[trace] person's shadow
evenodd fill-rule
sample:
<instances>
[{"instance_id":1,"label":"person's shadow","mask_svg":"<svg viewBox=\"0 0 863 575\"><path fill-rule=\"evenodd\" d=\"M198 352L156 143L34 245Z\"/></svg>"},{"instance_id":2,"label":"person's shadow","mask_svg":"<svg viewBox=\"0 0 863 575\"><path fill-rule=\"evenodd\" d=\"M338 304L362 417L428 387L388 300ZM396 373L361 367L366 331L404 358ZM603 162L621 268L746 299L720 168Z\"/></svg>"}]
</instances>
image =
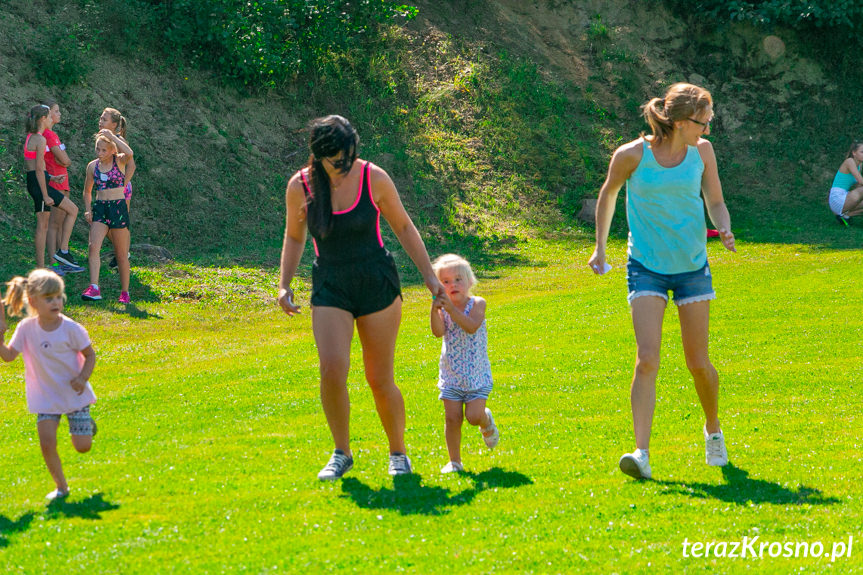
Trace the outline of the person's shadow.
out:
<instances>
[{"instance_id":1,"label":"person's shadow","mask_svg":"<svg viewBox=\"0 0 863 575\"><path fill-rule=\"evenodd\" d=\"M14 521L0 514L0 549L8 547L9 543L8 536L25 531L31 524L35 516L34 512L28 512L23 515Z\"/></svg>"},{"instance_id":2,"label":"person's shadow","mask_svg":"<svg viewBox=\"0 0 863 575\"><path fill-rule=\"evenodd\" d=\"M701 499L712 498L741 505L749 503L769 503L779 505L828 505L841 503L841 499L825 496L820 490L801 485L794 489L788 488L776 483L749 477L749 472L729 463L721 469L726 483L718 485L713 484L672 481L655 481L655 483L669 487L663 494L686 495Z\"/></svg>"},{"instance_id":3,"label":"person's shadow","mask_svg":"<svg viewBox=\"0 0 863 575\"><path fill-rule=\"evenodd\" d=\"M496 467L480 473L462 472L458 475L469 477L474 483L473 487L454 493L449 488L437 486L423 486L422 476L418 474L395 476L393 488L384 487L375 490L355 478L343 478L341 487L346 497L350 497L359 507L366 509L389 509L396 510L403 515L421 514L426 515L442 515L450 512L450 508L468 504L481 492L491 488L509 488L533 484L532 479L520 473L508 471Z\"/></svg>"},{"instance_id":4,"label":"person's shadow","mask_svg":"<svg viewBox=\"0 0 863 575\"><path fill-rule=\"evenodd\" d=\"M128 303L130 304L120 305L115 312L119 314L125 313L131 317L137 319L163 319L158 313L152 313L140 308L133 303Z\"/></svg>"},{"instance_id":5,"label":"person's shadow","mask_svg":"<svg viewBox=\"0 0 863 575\"><path fill-rule=\"evenodd\" d=\"M60 516L81 518L95 520L100 520L102 512L118 509L119 505L105 500L103 493L96 493L81 501L70 502L65 499L56 499L50 502L47 507L46 514L47 518L56 518Z\"/></svg>"},{"instance_id":6,"label":"person's shadow","mask_svg":"<svg viewBox=\"0 0 863 575\"><path fill-rule=\"evenodd\" d=\"M62 516L96 520L100 520L102 512L118 509L119 505L106 501L102 493L96 493L81 501L75 502L70 502L65 499L55 499L48 504L44 515L45 519L55 519ZM10 546L10 536L27 530L37 514L31 511L26 513L14 521L0 514L0 549Z\"/></svg>"}]
</instances>

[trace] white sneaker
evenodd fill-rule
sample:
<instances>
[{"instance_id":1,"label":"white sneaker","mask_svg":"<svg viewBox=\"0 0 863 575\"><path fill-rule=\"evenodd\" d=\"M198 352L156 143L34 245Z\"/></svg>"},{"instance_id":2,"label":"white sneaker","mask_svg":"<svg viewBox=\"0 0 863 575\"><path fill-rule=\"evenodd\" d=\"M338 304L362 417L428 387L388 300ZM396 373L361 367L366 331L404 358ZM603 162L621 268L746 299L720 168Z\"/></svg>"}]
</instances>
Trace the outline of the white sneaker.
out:
<instances>
[{"instance_id":1,"label":"white sneaker","mask_svg":"<svg viewBox=\"0 0 863 575\"><path fill-rule=\"evenodd\" d=\"M393 476L412 474L412 469L410 460L406 454L397 453L390 455L388 473Z\"/></svg>"},{"instance_id":2,"label":"white sneaker","mask_svg":"<svg viewBox=\"0 0 863 575\"><path fill-rule=\"evenodd\" d=\"M499 442L499 432L493 418L491 410L489 408L485 408L485 413L489 420L489 426L485 428L481 428L481 430L483 437L485 443L489 449L493 449ZM489 436L485 433L489 431L493 431Z\"/></svg>"},{"instance_id":3,"label":"white sneaker","mask_svg":"<svg viewBox=\"0 0 863 575\"><path fill-rule=\"evenodd\" d=\"M460 463L451 461L442 468L440 472L443 474L458 472L463 472L465 467Z\"/></svg>"},{"instance_id":4,"label":"white sneaker","mask_svg":"<svg viewBox=\"0 0 863 575\"><path fill-rule=\"evenodd\" d=\"M58 490L60 489L55 489L55 490L47 494L46 497L47 500L52 501L64 499L69 495L69 490L64 491Z\"/></svg>"},{"instance_id":5,"label":"white sneaker","mask_svg":"<svg viewBox=\"0 0 863 575\"><path fill-rule=\"evenodd\" d=\"M728 457L723 434L721 431L717 433L708 434L706 427L703 429L705 441L705 456L707 465L714 466L725 466L728 462Z\"/></svg>"},{"instance_id":6,"label":"white sneaker","mask_svg":"<svg viewBox=\"0 0 863 575\"><path fill-rule=\"evenodd\" d=\"M649 453L637 448L634 452L625 454L619 459L619 468L625 474L637 479L651 479L652 473L649 463Z\"/></svg>"}]
</instances>

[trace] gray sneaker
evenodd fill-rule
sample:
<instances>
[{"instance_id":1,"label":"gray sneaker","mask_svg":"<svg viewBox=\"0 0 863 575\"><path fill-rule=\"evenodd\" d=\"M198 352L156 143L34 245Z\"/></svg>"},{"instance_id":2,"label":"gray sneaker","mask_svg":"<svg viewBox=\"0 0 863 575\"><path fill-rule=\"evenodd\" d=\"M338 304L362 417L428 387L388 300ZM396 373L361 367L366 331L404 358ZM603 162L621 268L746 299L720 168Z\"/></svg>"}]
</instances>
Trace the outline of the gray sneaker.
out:
<instances>
[{"instance_id":1,"label":"gray sneaker","mask_svg":"<svg viewBox=\"0 0 863 575\"><path fill-rule=\"evenodd\" d=\"M410 460L406 454L396 453L390 455L388 473L393 476L411 474L412 472L411 464Z\"/></svg>"},{"instance_id":2,"label":"gray sneaker","mask_svg":"<svg viewBox=\"0 0 863 575\"><path fill-rule=\"evenodd\" d=\"M324 481L328 481L339 479L354 466L352 457L348 457L341 449L335 449L330 459L327 464L318 474L318 479Z\"/></svg>"},{"instance_id":3,"label":"gray sneaker","mask_svg":"<svg viewBox=\"0 0 863 575\"><path fill-rule=\"evenodd\" d=\"M641 449L637 449L632 453L624 454L619 461L619 468L625 474L637 479L651 479L652 473L649 463L649 454Z\"/></svg>"},{"instance_id":4,"label":"gray sneaker","mask_svg":"<svg viewBox=\"0 0 863 575\"><path fill-rule=\"evenodd\" d=\"M705 428L703 429L705 441L705 456L707 465L714 466L725 466L728 462L728 457L723 434L721 430L717 433L709 434Z\"/></svg>"}]
</instances>

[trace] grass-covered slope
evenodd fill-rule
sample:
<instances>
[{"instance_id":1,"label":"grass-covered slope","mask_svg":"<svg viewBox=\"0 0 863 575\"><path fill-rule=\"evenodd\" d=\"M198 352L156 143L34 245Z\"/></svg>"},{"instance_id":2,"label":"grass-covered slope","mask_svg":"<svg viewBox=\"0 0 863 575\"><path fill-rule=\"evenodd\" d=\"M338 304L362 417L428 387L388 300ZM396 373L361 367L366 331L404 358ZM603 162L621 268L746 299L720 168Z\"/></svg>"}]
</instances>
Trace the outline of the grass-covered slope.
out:
<instances>
[{"instance_id":1,"label":"grass-covered slope","mask_svg":"<svg viewBox=\"0 0 863 575\"><path fill-rule=\"evenodd\" d=\"M578 241L590 239L591 230L574 220L582 198L596 194L613 147L644 129L637 106L675 80L692 80L713 90L718 113L713 135L733 222L744 238L836 246L856 246L860 232L836 229L825 207L827 185L850 140L863 132L855 101L854 59L835 42L783 29L757 29L745 24L717 28L679 17L661 2L420 2L418 17L406 24L394 24L364 49L335 54L314 73L269 91L250 93L160 50L135 13L120 13L120 3L12 1L0 6L0 170L2 174L0 230L4 238L3 272L23 272L30 266L33 219L23 187L20 161L21 119L30 105L46 94L61 101L65 120L57 128L75 162L69 178L78 199L98 113L107 105L126 113L139 167L135 184L133 241L164 245L180 260L206 265L275 266L280 242L285 180L306 158L303 127L310 117L333 112L351 117L363 138L362 154L391 170L411 211L431 245L469 251L477 261L498 262L514 240L575 228ZM87 229L80 222L73 243L82 251Z\"/></svg>"}]
</instances>

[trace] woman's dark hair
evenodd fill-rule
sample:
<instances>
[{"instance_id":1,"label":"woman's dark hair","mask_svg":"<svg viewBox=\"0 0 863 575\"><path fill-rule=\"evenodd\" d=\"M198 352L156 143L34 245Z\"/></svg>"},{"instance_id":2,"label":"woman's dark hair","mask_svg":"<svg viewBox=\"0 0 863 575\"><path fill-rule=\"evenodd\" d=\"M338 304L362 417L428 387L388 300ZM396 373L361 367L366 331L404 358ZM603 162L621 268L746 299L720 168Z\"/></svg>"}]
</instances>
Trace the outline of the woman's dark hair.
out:
<instances>
[{"instance_id":1,"label":"woman's dark hair","mask_svg":"<svg viewBox=\"0 0 863 575\"><path fill-rule=\"evenodd\" d=\"M863 146L863 140L856 140L854 141L853 141L846 156L846 159L851 158L854 152L861 146Z\"/></svg>"},{"instance_id":2,"label":"woman's dark hair","mask_svg":"<svg viewBox=\"0 0 863 575\"><path fill-rule=\"evenodd\" d=\"M25 125L27 133L37 133L39 129L39 123L40 119L47 116L50 110L50 108L46 105L37 105L31 108L25 121Z\"/></svg>"},{"instance_id":3,"label":"woman's dark hair","mask_svg":"<svg viewBox=\"0 0 863 575\"><path fill-rule=\"evenodd\" d=\"M311 154L306 167L310 174L311 195L307 203L307 223L313 235L323 238L332 230L332 206L330 178L323 165L323 160L342 153L342 159L334 166L343 173L348 173L357 157L357 149L359 142L359 136L348 120L338 115L329 115L312 121L309 128L309 146Z\"/></svg>"}]
</instances>

